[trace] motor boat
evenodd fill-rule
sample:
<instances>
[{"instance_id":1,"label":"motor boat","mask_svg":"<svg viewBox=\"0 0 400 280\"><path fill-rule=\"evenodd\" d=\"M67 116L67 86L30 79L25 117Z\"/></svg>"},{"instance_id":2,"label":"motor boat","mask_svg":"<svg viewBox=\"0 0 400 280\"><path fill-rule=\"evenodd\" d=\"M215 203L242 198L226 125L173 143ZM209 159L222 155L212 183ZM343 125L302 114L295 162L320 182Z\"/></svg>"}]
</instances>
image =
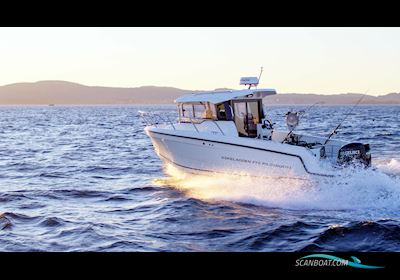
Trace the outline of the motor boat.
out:
<instances>
[{"instance_id":1,"label":"motor boat","mask_svg":"<svg viewBox=\"0 0 400 280\"><path fill-rule=\"evenodd\" d=\"M334 133L327 137L296 134L295 129L304 111L286 113L286 121L287 129L279 130L275 128L275 124L266 117L264 101L268 101L268 97L278 93L273 89L257 89L258 77L243 77L240 84L249 87L241 90L217 90L209 92L198 92L180 97L175 100L178 111L178 120L171 120L164 116L145 112L140 112L141 117L146 121L145 133L150 137L156 153L163 161L187 172L194 173L220 173L234 175L302 179L334 177L340 169L346 168L351 164L358 164L364 167L368 167L372 164L369 144L357 143L351 143L339 140L331 139Z\"/></svg>"}]
</instances>

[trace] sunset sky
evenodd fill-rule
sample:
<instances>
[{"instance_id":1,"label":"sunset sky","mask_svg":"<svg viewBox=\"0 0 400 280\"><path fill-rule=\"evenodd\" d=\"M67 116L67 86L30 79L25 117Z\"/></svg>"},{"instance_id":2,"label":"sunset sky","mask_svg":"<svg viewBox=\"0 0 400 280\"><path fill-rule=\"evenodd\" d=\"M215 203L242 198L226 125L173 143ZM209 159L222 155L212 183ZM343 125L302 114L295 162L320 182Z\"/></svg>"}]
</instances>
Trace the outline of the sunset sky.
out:
<instances>
[{"instance_id":1,"label":"sunset sky","mask_svg":"<svg viewBox=\"0 0 400 280\"><path fill-rule=\"evenodd\" d=\"M222 87L239 88L239 80L241 76L258 76L261 66L265 67L260 86L273 88L282 93L314 93L329 94L353 92L362 93L369 89L368 94L379 95L400 91L400 28L0 28L0 85L21 82L33 82L41 80L64 80L89 85L128 87L133 87L149 85L178 87L183 89L202 90L213 89Z\"/></svg>"}]
</instances>

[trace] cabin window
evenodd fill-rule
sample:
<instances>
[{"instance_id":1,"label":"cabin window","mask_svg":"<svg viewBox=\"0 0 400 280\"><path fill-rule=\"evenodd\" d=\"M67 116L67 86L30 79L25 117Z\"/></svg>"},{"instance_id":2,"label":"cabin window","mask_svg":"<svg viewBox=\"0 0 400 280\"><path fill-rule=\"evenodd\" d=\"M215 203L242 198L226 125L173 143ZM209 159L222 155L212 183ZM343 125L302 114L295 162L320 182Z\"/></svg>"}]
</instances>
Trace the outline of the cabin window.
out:
<instances>
[{"instance_id":1,"label":"cabin window","mask_svg":"<svg viewBox=\"0 0 400 280\"><path fill-rule=\"evenodd\" d=\"M260 103L257 99L253 101L234 101L234 115L235 123L239 133L239 136L256 137L257 133L257 124L260 123Z\"/></svg>"},{"instance_id":2,"label":"cabin window","mask_svg":"<svg viewBox=\"0 0 400 280\"><path fill-rule=\"evenodd\" d=\"M195 118L205 118L206 112L206 105L202 103L198 104L193 104L194 119Z\"/></svg>"},{"instance_id":3,"label":"cabin window","mask_svg":"<svg viewBox=\"0 0 400 280\"><path fill-rule=\"evenodd\" d=\"M191 104L182 104L182 117L185 118L193 118L193 105Z\"/></svg>"},{"instance_id":4,"label":"cabin window","mask_svg":"<svg viewBox=\"0 0 400 280\"><path fill-rule=\"evenodd\" d=\"M205 118L208 119L217 119L217 117L216 106L213 104L209 104L211 103L207 102L207 109L205 113Z\"/></svg>"},{"instance_id":5,"label":"cabin window","mask_svg":"<svg viewBox=\"0 0 400 280\"><path fill-rule=\"evenodd\" d=\"M190 121L196 120L211 119L216 119L216 110L214 105L209 103L210 102L200 102L196 103L183 103L177 107L179 107L179 113L181 120L185 122Z\"/></svg>"},{"instance_id":6,"label":"cabin window","mask_svg":"<svg viewBox=\"0 0 400 280\"><path fill-rule=\"evenodd\" d=\"M260 119L259 104L258 102L247 102L247 110L249 117L253 118L252 119L252 123L256 124L259 123L260 123Z\"/></svg>"},{"instance_id":7,"label":"cabin window","mask_svg":"<svg viewBox=\"0 0 400 280\"><path fill-rule=\"evenodd\" d=\"M226 101L226 102L219 104L216 106L217 110L217 116L218 120L229 120L227 121L233 120L232 109L229 101Z\"/></svg>"},{"instance_id":8,"label":"cabin window","mask_svg":"<svg viewBox=\"0 0 400 280\"><path fill-rule=\"evenodd\" d=\"M226 112L225 107L223 103L217 105L217 116L218 120L226 120Z\"/></svg>"},{"instance_id":9,"label":"cabin window","mask_svg":"<svg viewBox=\"0 0 400 280\"><path fill-rule=\"evenodd\" d=\"M235 119L235 123L236 125L240 136L248 136L248 134L245 128L245 124L246 108L246 103L244 102L236 102L234 103Z\"/></svg>"}]
</instances>

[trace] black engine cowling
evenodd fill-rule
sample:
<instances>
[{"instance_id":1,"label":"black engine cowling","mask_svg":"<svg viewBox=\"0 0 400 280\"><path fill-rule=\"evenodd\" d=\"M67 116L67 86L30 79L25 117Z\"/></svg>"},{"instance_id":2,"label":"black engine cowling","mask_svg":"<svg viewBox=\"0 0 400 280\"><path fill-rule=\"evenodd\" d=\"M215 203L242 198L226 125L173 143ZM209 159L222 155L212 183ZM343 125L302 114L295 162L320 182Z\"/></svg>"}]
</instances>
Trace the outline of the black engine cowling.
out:
<instances>
[{"instance_id":1,"label":"black engine cowling","mask_svg":"<svg viewBox=\"0 0 400 280\"><path fill-rule=\"evenodd\" d=\"M351 143L344 146L339 150L338 155L338 161L337 159L338 164L343 165L347 165L356 163L360 163L367 167L371 166L371 154L369 153L370 149L369 144L355 143Z\"/></svg>"}]
</instances>

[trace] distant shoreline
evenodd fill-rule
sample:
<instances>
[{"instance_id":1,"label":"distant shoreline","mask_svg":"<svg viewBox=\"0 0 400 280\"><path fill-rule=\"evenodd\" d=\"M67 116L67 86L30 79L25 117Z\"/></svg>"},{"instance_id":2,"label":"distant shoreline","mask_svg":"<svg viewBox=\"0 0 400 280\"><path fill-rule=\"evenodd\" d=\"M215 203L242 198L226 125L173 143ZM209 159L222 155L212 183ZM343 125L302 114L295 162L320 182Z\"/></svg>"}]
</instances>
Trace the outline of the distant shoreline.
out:
<instances>
[{"instance_id":1,"label":"distant shoreline","mask_svg":"<svg viewBox=\"0 0 400 280\"><path fill-rule=\"evenodd\" d=\"M33 83L18 83L2 86L0 86L0 106L8 105L11 106L23 106L27 105L40 106L58 106L62 105L71 106L101 106L108 105L112 106L131 105L172 105L174 100L180 96L192 93L205 92L198 90L187 90L171 87L165 87L147 86L132 88L102 87L92 86L87 86L75 83L63 81L40 81ZM275 106L309 105L319 102L325 105L339 105L356 104L363 94L357 93L343 93L334 95L294 93L279 93L279 90L277 95L270 96L265 98L266 105ZM360 105L400 105L400 93L388 93L390 94L375 96L369 95L365 95Z\"/></svg>"}]
</instances>

